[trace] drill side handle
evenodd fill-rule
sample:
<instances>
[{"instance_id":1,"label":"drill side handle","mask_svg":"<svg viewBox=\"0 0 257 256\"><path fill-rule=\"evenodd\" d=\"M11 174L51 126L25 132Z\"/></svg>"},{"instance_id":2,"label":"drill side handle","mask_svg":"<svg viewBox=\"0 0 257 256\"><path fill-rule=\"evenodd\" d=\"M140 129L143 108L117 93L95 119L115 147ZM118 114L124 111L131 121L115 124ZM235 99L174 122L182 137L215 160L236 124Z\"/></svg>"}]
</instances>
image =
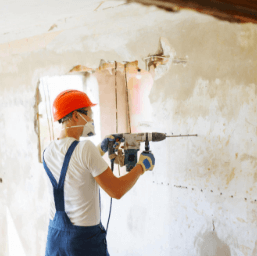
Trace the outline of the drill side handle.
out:
<instances>
[{"instance_id":1,"label":"drill side handle","mask_svg":"<svg viewBox=\"0 0 257 256\"><path fill-rule=\"evenodd\" d=\"M123 138L123 134L112 134L115 138L115 140L113 141L109 141L108 144L108 152L109 156L115 153L115 151L114 147L113 147L116 141L121 141Z\"/></svg>"}]
</instances>

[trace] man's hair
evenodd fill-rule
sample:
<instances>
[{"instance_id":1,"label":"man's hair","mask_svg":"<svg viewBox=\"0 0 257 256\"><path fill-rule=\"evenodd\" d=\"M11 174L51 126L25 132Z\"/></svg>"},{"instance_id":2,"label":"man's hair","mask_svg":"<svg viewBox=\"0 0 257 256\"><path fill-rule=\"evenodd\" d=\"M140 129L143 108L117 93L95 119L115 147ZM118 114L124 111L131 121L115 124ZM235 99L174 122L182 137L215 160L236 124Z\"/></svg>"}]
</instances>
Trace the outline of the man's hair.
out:
<instances>
[{"instance_id":1,"label":"man's hair","mask_svg":"<svg viewBox=\"0 0 257 256\"><path fill-rule=\"evenodd\" d=\"M67 115L59 120L57 121L60 123L64 123L66 121L70 120L72 116L74 111L80 112L80 113L84 114L86 110L86 114L87 113L89 109L90 108L87 107L83 108L77 109L71 112Z\"/></svg>"}]
</instances>

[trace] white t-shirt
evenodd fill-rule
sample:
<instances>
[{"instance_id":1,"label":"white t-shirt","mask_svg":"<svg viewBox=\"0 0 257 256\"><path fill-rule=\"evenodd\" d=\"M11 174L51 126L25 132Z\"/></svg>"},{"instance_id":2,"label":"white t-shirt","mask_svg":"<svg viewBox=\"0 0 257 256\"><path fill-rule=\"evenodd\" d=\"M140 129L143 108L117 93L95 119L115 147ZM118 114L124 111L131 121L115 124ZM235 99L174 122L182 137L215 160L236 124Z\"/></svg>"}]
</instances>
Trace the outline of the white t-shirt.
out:
<instances>
[{"instance_id":1,"label":"white t-shirt","mask_svg":"<svg viewBox=\"0 0 257 256\"><path fill-rule=\"evenodd\" d=\"M99 195L99 186L94 178L104 172L109 166L101 156L99 151L91 141L86 140L79 142L72 154L68 168L64 184L64 192L65 210L73 225L82 226L91 226L99 224L100 220ZM64 139L52 141L45 151L44 156L46 164L56 180L58 184L59 182L60 175L65 156L70 146L75 139L70 137L64 138ZM50 199L50 219L53 220L56 211L55 206L53 192L53 187L48 176L47 176Z\"/></svg>"}]
</instances>

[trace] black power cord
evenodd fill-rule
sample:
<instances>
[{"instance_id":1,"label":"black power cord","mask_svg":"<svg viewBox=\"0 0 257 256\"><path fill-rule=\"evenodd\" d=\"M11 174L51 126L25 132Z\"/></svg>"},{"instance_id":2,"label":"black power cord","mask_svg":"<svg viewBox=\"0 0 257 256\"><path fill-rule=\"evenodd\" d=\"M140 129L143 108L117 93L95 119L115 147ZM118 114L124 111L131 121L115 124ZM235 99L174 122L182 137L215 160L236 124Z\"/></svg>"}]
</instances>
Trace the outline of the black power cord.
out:
<instances>
[{"instance_id":1,"label":"black power cord","mask_svg":"<svg viewBox=\"0 0 257 256\"><path fill-rule=\"evenodd\" d=\"M111 214L112 204L112 196L110 202L110 207L108 220L106 230L106 234L107 234L109 223ZM111 167L113 173L114 165L114 160L116 159L112 159L111 162Z\"/></svg>"}]
</instances>

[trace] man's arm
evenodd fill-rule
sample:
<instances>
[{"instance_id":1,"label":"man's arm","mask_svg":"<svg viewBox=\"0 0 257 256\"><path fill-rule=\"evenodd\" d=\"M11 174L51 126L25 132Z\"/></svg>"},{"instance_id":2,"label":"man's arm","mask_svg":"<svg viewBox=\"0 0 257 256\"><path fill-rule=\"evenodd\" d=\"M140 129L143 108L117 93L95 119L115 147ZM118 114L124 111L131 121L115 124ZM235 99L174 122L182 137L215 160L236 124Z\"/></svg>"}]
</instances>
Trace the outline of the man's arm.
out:
<instances>
[{"instance_id":1,"label":"man's arm","mask_svg":"<svg viewBox=\"0 0 257 256\"><path fill-rule=\"evenodd\" d=\"M117 199L119 199L131 189L134 185L143 172L143 167L139 164L137 164L129 173L119 178L114 175L109 167L101 174L95 177L96 182L100 185L103 190L111 197Z\"/></svg>"}]
</instances>

